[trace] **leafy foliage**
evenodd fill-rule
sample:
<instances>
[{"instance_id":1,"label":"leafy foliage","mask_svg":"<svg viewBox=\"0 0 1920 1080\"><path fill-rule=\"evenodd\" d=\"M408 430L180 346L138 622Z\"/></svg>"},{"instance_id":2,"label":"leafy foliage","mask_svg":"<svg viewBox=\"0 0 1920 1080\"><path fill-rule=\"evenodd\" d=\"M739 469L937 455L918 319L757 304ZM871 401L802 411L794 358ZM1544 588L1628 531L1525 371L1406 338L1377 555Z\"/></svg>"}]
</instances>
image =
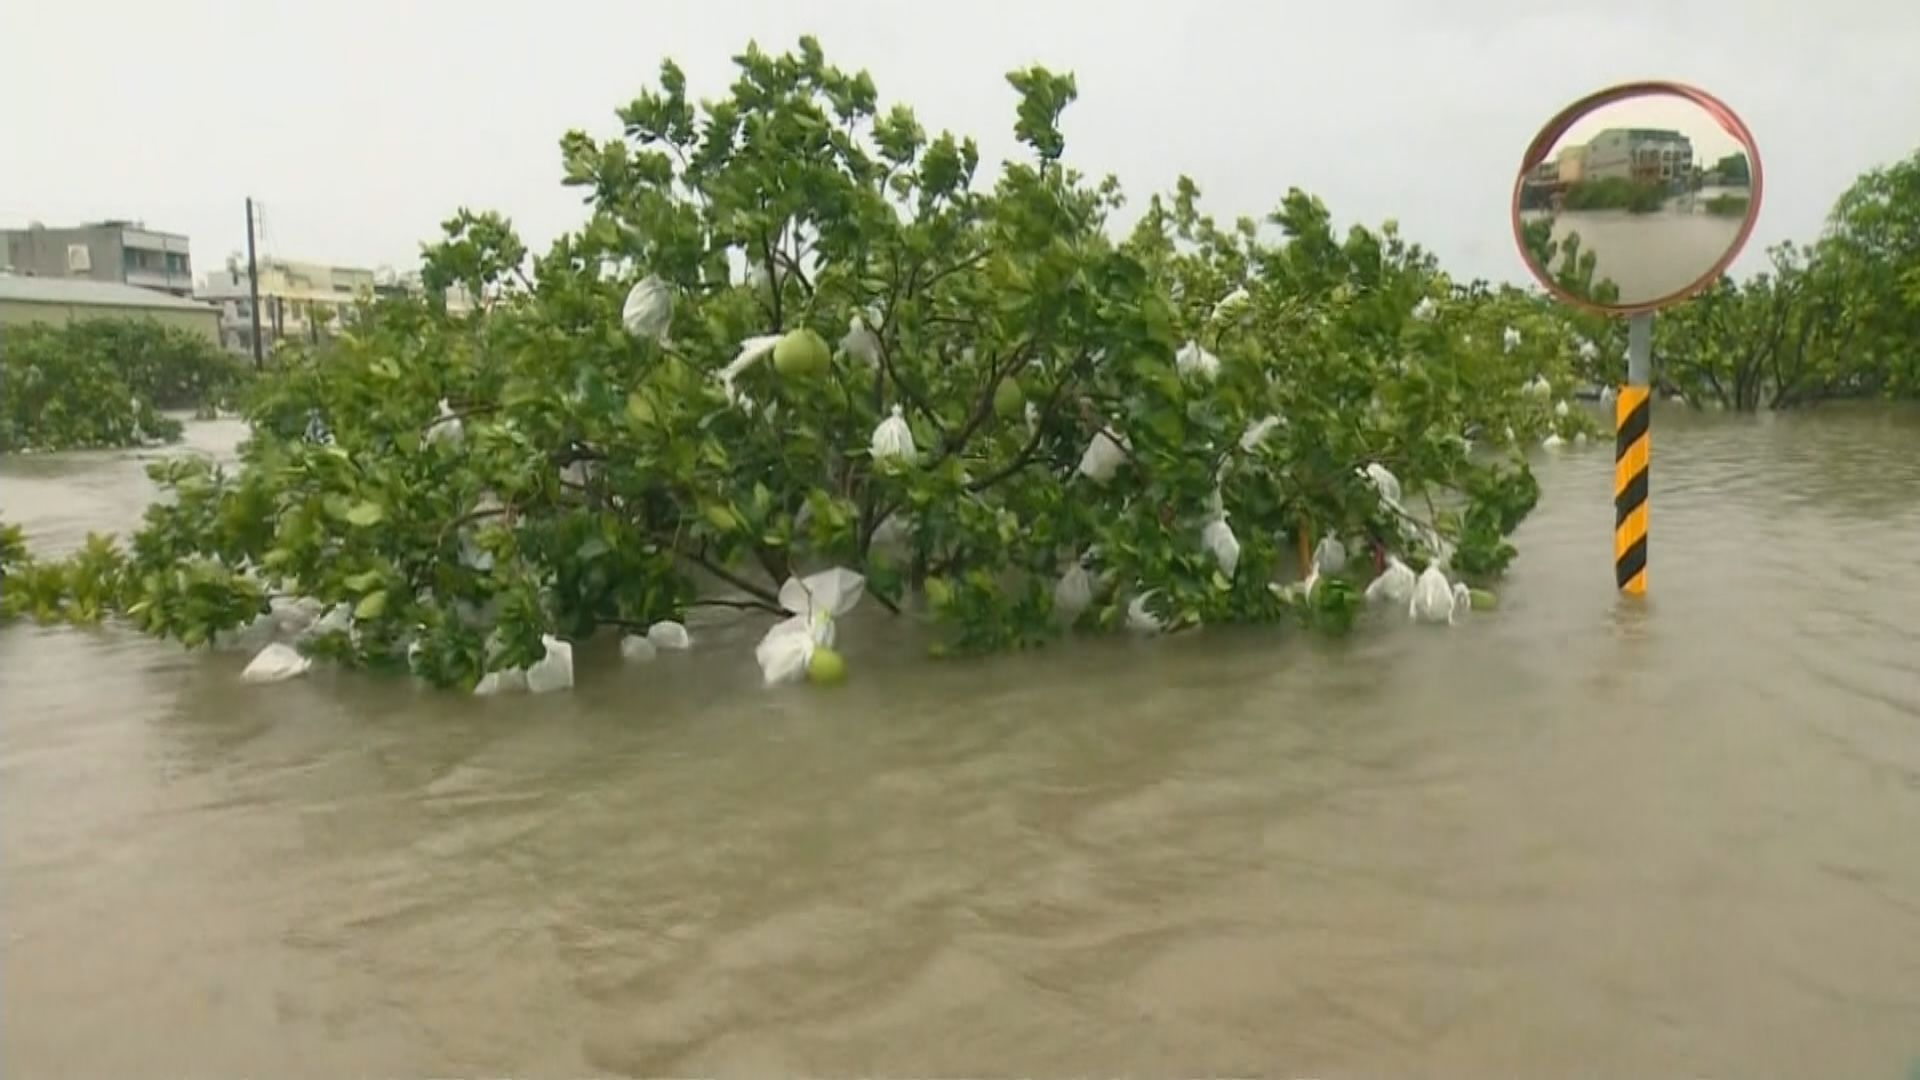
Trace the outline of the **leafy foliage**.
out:
<instances>
[{"instance_id":1,"label":"leafy foliage","mask_svg":"<svg viewBox=\"0 0 1920 1080\"><path fill-rule=\"evenodd\" d=\"M179 424L156 410L232 406L249 373L242 364L193 332L150 320L107 319L79 320L62 325L34 323L7 328L0 340L5 363L0 366L0 451L119 447L179 438Z\"/></svg>"},{"instance_id":2,"label":"leafy foliage","mask_svg":"<svg viewBox=\"0 0 1920 1080\"><path fill-rule=\"evenodd\" d=\"M200 645L268 611L271 598L307 597L340 614L304 648L361 667L401 667L448 687L539 659L545 633L580 639L602 627L637 628L709 603L773 610L787 577L838 564L862 571L875 602L936 626L943 651L1031 647L1062 631L1054 585L1068 568L1085 567L1094 586L1081 629L1118 627L1136 603L1166 628L1289 620L1337 634L1354 623L1365 582L1388 552L1480 577L1500 573L1515 554L1507 540L1539 495L1518 449L1592 424L1521 390L1536 375L1568 387L1581 360L1575 325L1523 292L1457 285L1392 224L1337 232L1324 203L1293 190L1267 220L1217 227L1184 179L1119 240L1109 225L1121 191L1068 165L1062 115L1077 93L1073 78L1035 67L1009 75L1023 155L986 179L973 139L926 130L907 106L882 104L870 77L831 66L814 40L788 55L745 50L728 97L695 105L676 65L619 113L621 134L602 140L576 130L560 140L565 182L583 193L586 221L531 260L504 217L460 211L424 257L429 284L484 296L483 309L459 316L432 302L385 301L325 347L288 349L249 403L254 432L234 473L193 461L155 467L165 493L110 574L120 608L146 630ZM1303 552L1327 537L1342 539L1353 560L1298 589ZM875 427L897 415L911 433L912 455L876 455ZM825 364L800 363L806 350L770 342L799 332L831 343ZM1204 538L1223 519L1236 537L1234 560ZM1386 499L1368 470L1390 470L1401 491Z\"/></svg>"},{"instance_id":3,"label":"leafy foliage","mask_svg":"<svg viewBox=\"0 0 1920 1080\"><path fill-rule=\"evenodd\" d=\"M1633 213L1647 213L1659 210L1667 194L1665 186L1659 182L1634 181L1624 177L1606 177L1573 183L1565 192L1565 208L1570 211L1587 210L1623 209Z\"/></svg>"},{"instance_id":4,"label":"leafy foliage","mask_svg":"<svg viewBox=\"0 0 1920 1080\"><path fill-rule=\"evenodd\" d=\"M1835 398L1876 396L1914 398L1920 392L1920 235L1920 151L1899 163L1864 174L1835 204L1825 234L1811 245L1782 244L1770 252L1771 269L1740 282L1725 277L1690 303L1661 313L1655 324L1655 353L1663 384L1694 401L1742 411L1788 408Z\"/></svg>"}]
</instances>

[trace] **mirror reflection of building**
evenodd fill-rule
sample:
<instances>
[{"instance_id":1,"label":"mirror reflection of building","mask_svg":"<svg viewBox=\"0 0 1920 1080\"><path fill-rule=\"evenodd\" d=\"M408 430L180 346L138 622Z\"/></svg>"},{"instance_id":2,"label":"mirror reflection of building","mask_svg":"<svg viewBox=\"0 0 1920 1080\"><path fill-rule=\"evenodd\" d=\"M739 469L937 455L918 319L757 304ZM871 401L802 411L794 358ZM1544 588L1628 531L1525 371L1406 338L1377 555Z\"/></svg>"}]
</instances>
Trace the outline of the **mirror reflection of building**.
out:
<instances>
[{"instance_id":1,"label":"mirror reflection of building","mask_svg":"<svg viewBox=\"0 0 1920 1080\"><path fill-rule=\"evenodd\" d=\"M1534 274L1561 295L1612 309L1629 309L1682 297L1705 284L1737 251L1753 216L1756 189L1750 137L1722 106L1687 87L1648 83L1597 95L1555 116L1535 143L1514 186L1514 228L1523 254Z\"/></svg>"}]
</instances>

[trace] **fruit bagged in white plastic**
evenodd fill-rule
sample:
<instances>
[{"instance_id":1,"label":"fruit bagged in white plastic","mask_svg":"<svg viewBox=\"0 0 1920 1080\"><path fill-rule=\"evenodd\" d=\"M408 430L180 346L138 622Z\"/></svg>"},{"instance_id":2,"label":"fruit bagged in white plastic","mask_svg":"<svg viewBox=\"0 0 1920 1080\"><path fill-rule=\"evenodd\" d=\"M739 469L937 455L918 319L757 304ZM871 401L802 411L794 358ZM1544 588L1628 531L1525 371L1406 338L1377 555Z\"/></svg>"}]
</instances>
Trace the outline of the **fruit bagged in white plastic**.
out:
<instances>
[{"instance_id":1,"label":"fruit bagged in white plastic","mask_svg":"<svg viewBox=\"0 0 1920 1080\"><path fill-rule=\"evenodd\" d=\"M1409 606L1409 615L1412 620L1433 623L1447 623L1453 615L1454 597L1452 587L1445 575L1436 564L1431 564L1419 575Z\"/></svg>"},{"instance_id":2,"label":"fruit bagged in white plastic","mask_svg":"<svg viewBox=\"0 0 1920 1080\"><path fill-rule=\"evenodd\" d=\"M1408 603L1414 595L1417 582L1415 573L1396 556L1388 556L1386 568L1368 585L1365 594L1369 601L1384 601L1396 604Z\"/></svg>"},{"instance_id":3,"label":"fruit bagged in white plastic","mask_svg":"<svg viewBox=\"0 0 1920 1080\"><path fill-rule=\"evenodd\" d=\"M1092 579L1086 568L1077 561L1056 582L1053 593L1054 614L1057 619L1068 624L1076 622L1092 603Z\"/></svg>"},{"instance_id":4,"label":"fruit bagged in white plastic","mask_svg":"<svg viewBox=\"0 0 1920 1080\"><path fill-rule=\"evenodd\" d=\"M670 288L657 276L649 275L632 287L625 300L622 312L622 322L628 333L637 338L653 340L664 345L671 318L672 296Z\"/></svg>"},{"instance_id":5,"label":"fruit bagged in white plastic","mask_svg":"<svg viewBox=\"0 0 1920 1080\"><path fill-rule=\"evenodd\" d=\"M1315 569L1322 574L1335 574L1345 569L1349 559L1347 548L1340 540L1332 536L1326 536L1319 541L1312 554L1312 562Z\"/></svg>"},{"instance_id":6,"label":"fruit bagged in white plastic","mask_svg":"<svg viewBox=\"0 0 1920 1080\"><path fill-rule=\"evenodd\" d=\"M1211 379L1217 376L1220 368L1220 359L1193 341L1188 341L1176 354L1176 368L1183 375L1189 375L1207 379Z\"/></svg>"},{"instance_id":7,"label":"fruit bagged in white plastic","mask_svg":"<svg viewBox=\"0 0 1920 1080\"><path fill-rule=\"evenodd\" d=\"M529 692L537 694L573 688L574 682L572 644L551 635L543 635L542 639L546 652L542 659L527 668L525 674L526 687Z\"/></svg>"},{"instance_id":8,"label":"fruit bagged in white plastic","mask_svg":"<svg viewBox=\"0 0 1920 1080\"><path fill-rule=\"evenodd\" d=\"M1214 558L1222 573L1230 580L1235 574L1241 550L1239 543L1224 515L1211 519L1202 529L1202 544Z\"/></svg>"},{"instance_id":9,"label":"fruit bagged in white plastic","mask_svg":"<svg viewBox=\"0 0 1920 1080\"><path fill-rule=\"evenodd\" d=\"M1103 430L1095 433L1084 451L1078 466L1079 473L1098 484L1104 484L1112 478L1126 458L1126 445Z\"/></svg>"},{"instance_id":10,"label":"fruit bagged in white plastic","mask_svg":"<svg viewBox=\"0 0 1920 1080\"><path fill-rule=\"evenodd\" d=\"M912 433L900 405L892 406L891 415L877 425L871 437L870 449L875 461L888 460L910 461L915 457L916 449Z\"/></svg>"}]
</instances>

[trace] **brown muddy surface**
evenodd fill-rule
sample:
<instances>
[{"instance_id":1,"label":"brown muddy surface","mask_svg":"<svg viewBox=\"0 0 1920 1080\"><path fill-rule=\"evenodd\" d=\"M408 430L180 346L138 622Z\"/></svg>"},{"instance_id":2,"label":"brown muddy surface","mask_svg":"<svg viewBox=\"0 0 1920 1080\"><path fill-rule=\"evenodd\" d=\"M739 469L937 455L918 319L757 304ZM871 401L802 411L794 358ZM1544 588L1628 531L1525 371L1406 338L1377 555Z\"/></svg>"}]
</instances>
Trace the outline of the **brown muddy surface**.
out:
<instances>
[{"instance_id":1,"label":"brown muddy surface","mask_svg":"<svg viewBox=\"0 0 1920 1080\"><path fill-rule=\"evenodd\" d=\"M1756 422L1661 413L1655 431L1650 603L1622 605L1610 586L1610 453L1600 445L1541 458L1544 503L1524 528L1499 610L1446 630L1378 611L1346 642L1281 631L1212 631L1164 641L1099 640L979 663L932 663L881 615L855 619L843 635L854 678L840 691L762 691L750 650L758 625L700 627L695 651L624 669L610 641L583 647L573 694L473 701L361 676L325 674L282 686L242 686L243 651L192 655L123 630L0 630L1 1071L14 1077L826 1074L965 1075L1907 1076L1920 1054L1920 417L1851 409ZM49 548L132 523L151 490L131 454L12 458L0 463L0 512ZM238 427L196 425L189 443L218 453Z\"/></svg>"}]
</instances>

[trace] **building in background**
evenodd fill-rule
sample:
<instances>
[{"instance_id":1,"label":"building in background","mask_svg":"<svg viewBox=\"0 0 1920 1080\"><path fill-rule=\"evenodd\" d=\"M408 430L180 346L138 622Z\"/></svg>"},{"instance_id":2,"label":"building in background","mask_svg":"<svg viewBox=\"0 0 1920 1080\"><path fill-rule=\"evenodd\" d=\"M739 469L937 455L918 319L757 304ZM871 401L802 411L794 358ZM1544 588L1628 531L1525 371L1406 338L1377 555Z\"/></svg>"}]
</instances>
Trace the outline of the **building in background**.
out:
<instances>
[{"instance_id":1,"label":"building in background","mask_svg":"<svg viewBox=\"0 0 1920 1080\"><path fill-rule=\"evenodd\" d=\"M260 333L266 345L289 339L316 342L338 330L356 304L375 298L375 275L372 269L335 266L268 257L257 260ZM245 353L252 352L252 300L247 267L243 256L229 256L225 269L202 279L195 296L218 305L221 312L221 339L226 348Z\"/></svg>"},{"instance_id":2,"label":"building in background","mask_svg":"<svg viewBox=\"0 0 1920 1080\"><path fill-rule=\"evenodd\" d=\"M0 273L0 328L37 322L61 325L75 321L101 318L150 319L197 333L213 343L221 341L221 313L218 308L163 292L117 283L68 278L28 276Z\"/></svg>"},{"instance_id":3,"label":"building in background","mask_svg":"<svg viewBox=\"0 0 1920 1080\"><path fill-rule=\"evenodd\" d=\"M1586 179L1625 179L1639 183L1662 183L1672 187L1685 184L1693 174L1693 151L1690 139L1675 130L1632 128L1612 128L1599 133L1587 144L1583 160L1583 174Z\"/></svg>"},{"instance_id":4,"label":"building in background","mask_svg":"<svg viewBox=\"0 0 1920 1080\"><path fill-rule=\"evenodd\" d=\"M376 271L375 295L381 298L424 297L427 291L419 270L398 272L389 266L380 266ZM447 312L457 315L471 312L475 305L463 286L454 285L445 290L444 299Z\"/></svg>"},{"instance_id":5,"label":"building in background","mask_svg":"<svg viewBox=\"0 0 1920 1080\"><path fill-rule=\"evenodd\" d=\"M338 332L361 303L382 299L424 294L418 272L400 274L385 266L375 269L336 266L270 257L256 259L261 333L266 348L285 340L317 342ZM223 271L203 277L195 296L218 306L221 314L221 340L226 348L249 355L252 351L252 318L248 273L244 256L230 255ZM463 289L449 290L448 308L457 313L471 308Z\"/></svg>"},{"instance_id":6,"label":"building in background","mask_svg":"<svg viewBox=\"0 0 1920 1080\"><path fill-rule=\"evenodd\" d=\"M0 230L0 267L22 276L77 279L142 287L185 297L193 296L194 284L188 237L149 228L138 222L113 220L70 227L51 228L37 223L23 229Z\"/></svg>"},{"instance_id":7,"label":"building in background","mask_svg":"<svg viewBox=\"0 0 1920 1080\"><path fill-rule=\"evenodd\" d=\"M1583 177L1587 148L1583 145L1564 147L1557 156L1553 164L1556 182L1565 185L1579 183Z\"/></svg>"}]
</instances>

